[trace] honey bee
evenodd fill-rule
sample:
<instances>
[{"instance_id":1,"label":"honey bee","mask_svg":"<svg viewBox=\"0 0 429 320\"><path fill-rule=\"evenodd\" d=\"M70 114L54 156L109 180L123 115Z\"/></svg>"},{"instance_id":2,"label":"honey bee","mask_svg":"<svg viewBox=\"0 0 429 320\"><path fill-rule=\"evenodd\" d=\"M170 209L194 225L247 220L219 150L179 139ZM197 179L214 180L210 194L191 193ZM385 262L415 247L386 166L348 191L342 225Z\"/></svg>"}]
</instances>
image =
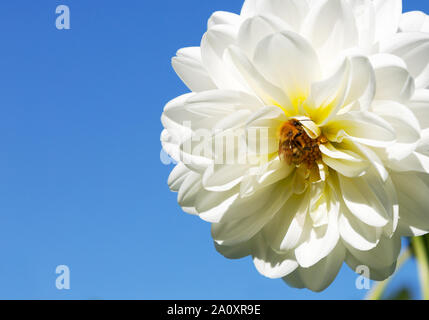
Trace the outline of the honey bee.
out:
<instances>
[{"instance_id":1,"label":"honey bee","mask_svg":"<svg viewBox=\"0 0 429 320\"><path fill-rule=\"evenodd\" d=\"M283 124L280 131L279 138L279 156L289 164L287 165L299 165L303 163L307 164L308 167L312 167L321 157L321 153L319 149L319 145L325 142L325 138L312 139L308 136L302 124L297 120L293 119Z\"/></svg>"}]
</instances>

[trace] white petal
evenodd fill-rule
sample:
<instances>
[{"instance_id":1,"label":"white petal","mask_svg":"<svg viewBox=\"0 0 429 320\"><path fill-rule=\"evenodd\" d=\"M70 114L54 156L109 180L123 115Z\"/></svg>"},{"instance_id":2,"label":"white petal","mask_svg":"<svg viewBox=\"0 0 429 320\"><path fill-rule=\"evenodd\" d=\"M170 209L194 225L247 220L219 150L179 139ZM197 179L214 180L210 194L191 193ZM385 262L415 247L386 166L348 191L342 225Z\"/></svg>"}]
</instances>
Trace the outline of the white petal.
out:
<instances>
[{"instance_id":1,"label":"white petal","mask_svg":"<svg viewBox=\"0 0 429 320\"><path fill-rule=\"evenodd\" d=\"M388 210L389 218L389 222L383 229L383 234L389 238L393 236L397 229L399 222L399 204L398 193L392 178L389 176L387 180L383 181L385 189L386 203L392 204L394 210Z\"/></svg>"},{"instance_id":2,"label":"white petal","mask_svg":"<svg viewBox=\"0 0 429 320\"><path fill-rule=\"evenodd\" d=\"M214 242L216 250L225 257L229 259L241 259L251 254L252 247L252 241L248 241L236 245L234 246L227 246L221 245L215 242Z\"/></svg>"},{"instance_id":3,"label":"white petal","mask_svg":"<svg viewBox=\"0 0 429 320\"><path fill-rule=\"evenodd\" d=\"M395 171L400 172L406 172L413 171L425 173L429 173L429 157L425 155L418 152L414 152L402 160L398 160L392 159L388 161L389 168Z\"/></svg>"},{"instance_id":4,"label":"white petal","mask_svg":"<svg viewBox=\"0 0 429 320\"><path fill-rule=\"evenodd\" d=\"M347 136L353 141L359 142L366 145L377 147L387 147L395 142L396 136L393 127L387 122L373 113L365 112L352 111L345 114L340 115L334 118L334 120L327 124L324 129L324 134L330 141L337 142L342 142Z\"/></svg>"},{"instance_id":5,"label":"white petal","mask_svg":"<svg viewBox=\"0 0 429 320\"><path fill-rule=\"evenodd\" d=\"M345 149L341 149L341 145L336 148L330 143L319 145L319 148L322 153L323 162L329 167L347 177L355 177L359 176L367 170L369 163L358 154L352 151Z\"/></svg>"},{"instance_id":6,"label":"white petal","mask_svg":"<svg viewBox=\"0 0 429 320\"><path fill-rule=\"evenodd\" d=\"M204 129L211 130L215 125L226 117L238 111L244 110L253 111L261 106L260 101L256 98L243 92L222 90L212 90L199 93L185 95L173 100L167 104L161 119L164 127L168 129L170 133L175 134L175 129L184 131L178 137L180 141L184 142L184 137L189 138L189 131L194 131L200 129Z\"/></svg>"},{"instance_id":7,"label":"white petal","mask_svg":"<svg viewBox=\"0 0 429 320\"><path fill-rule=\"evenodd\" d=\"M306 2L301 0L246 0L243 7L241 15L247 17L251 17L257 15L269 15L276 16L292 27L294 31L299 31L308 10L308 6Z\"/></svg>"},{"instance_id":8,"label":"white petal","mask_svg":"<svg viewBox=\"0 0 429 320\"><path fill-rule=\"evenodd\" d=\"M257 5L259 1L260 0L245 0L242 8L241 11L240 15L245 17L249 17L253 16L257 14Z\"/></svg>"},{"instance_id":9,"label":"white petal","mask_svg":"<svg viewBox=\"0 0 429 320\"><path fill-rule=\"evenodd\" d=\"M308 42L301 36L292 32L285 31L269 36L260 41L255 51L254 62L257 68L267 80L284 90L288 95L291 101L296 104L304 99L308 96L310 90L310 86L313 81L317 81L320 77L320 68L317 56L314 50Z\"/></svg>"},{"instance_id":10,"label":"white petal","mask_svg":"<svg viewBox=\"0 0 429 320\"><path fill-rule=\"evenodd\" d=\"M190 128L186 128L183 123L187 117L182 117L181 111L176 113L176 110L182 109L187 100L196 94L190 93L178 97L168 102L161 117L161 121L165 129L167 129L169 134L174 141L178 144L183 141L189 137L191 132Z\"/></svg>"},{"instance_id":11,"label":"white petal","mask_svg":"<svg viewBox=\"0 0 429 320\"><path fill-rule=\"evenodd\" d=\"M273 249L279 251L287 251L293 249L298 245L304 230L304 228L308 214L309 200L309 193L307 192L301 195L293 195L289 199L270 223L263 229L263 234Z\"/></svg>"},{"instance_id":12,"label":"white petal","mask_svg":"<svg viewBox=\"0 0 429 320\"><path fill-rule=\"evenodd\" d=\"M314 265L324 258L329 255L336 246L339 239L338 224L339 203L334 193L328 190L325 190L324 195L324 199L325 205L321 204L321 207L326 210L326 213L328 217L328 225L315 228L313 227L307 239L304 240L295 250L295 256L300 266L304 268L308 268Z\"/></svg>"},{"instance_id":13,"label":"white petal","mask_svg":"<svg viewBox=\"0 0 429 320\"><path fill-rule=\"evenodd\" d=\"M186 110L202 117L203 119L209 117L219 117L221 118L230 114L235 111L244 109L254 111L264 105L254 96L239 91L219 90L213 90L200 93L189 97L186 101Z\"/></svg>"},{"instance_id":14,"label":"white petal","mask_svg":"<svg viewBox=\"0 0 429 320\"><path fill-rule=\"evenodd\" d=\"M178 192L178 202L181 207L195 207L195 202L198 192L202 189L201 180L201 175L192 171L185 179L180 188Z\"/></svg>"},{"instance_id":15,"label":"white petal","mask_svg":"<svg viewBox=\"0 0 429 320\"><path fill-rule=\"evenodd\" d=\"M219 133L228 131L229 130L238 130L243 127L243 126L251 116L252 116L253 112L249 110L238 110L220 120L214 125L212 129L215 134L219 134Z\"/></svg>"},{"instance_id":16,"label":"white petal","mask_svg":"<svg viewBox=\"0 0 429 320\"><path fill-rule=\"evenodd\" d=\"M299 272L301 280L302 280L306 287L313 291L318 292L322 291L328 287L335 279L343 264L345 257L345 250L343 245L339 242L334 250L325 258L313 266L309 268L299 268L297 271Z\"/></svg>"},{"instance_id":17,"label":"white petal","mask_svg":"<svg viewBox=\"0 0 429 320\"><path fill-rule=\"evenodd\" d=\"M231 209L232 205L239 199L239 196L237 188L221 192L217 192L204 190L201 185L201 189L195 199L195 208L198 213L200 218L206 222L215 223L219 223L229 211L230 214L234 213ZM238 211L235 215L239 218L243 213Z\"/></svg>"},{"instance_id":18,"label":"white petal","mask_svg":"<svg viewBox=\"0 0 429 320\"><path fill-rule=\"evenodd\" d=\"M394 129L396 133L397 139L396 143L387 149L388 154L390 159L400 160L405 158L411 154L415 150L420 139L420 129L419 122L410 109L405 106L393 101L376 101L373 105L374 112L390 123L390 124Z\"/></svg>"},{"instance_id":19,"label":"white petal","mask_svg":"<svg viewBox=\"0 0 429 320\"><path fill-rule=\"evenodd\" d=\"M243 164L213 164L207 168L202 178L202 182L205 189L211 191L226 191L231 189L241 182L244 176L251 166Z\"/></svg>"},{"instance_id":20,"label":"white petal","mask_svg":"<svg viewBox=\"0 0 429 320\"><path fill-rule=\"evenodd\" d=\"M213 135L218 131L224 131L245 124L251 112L261 106L261 102L256 98L241 92L220 90L214 90L195 94L184 96L174 100L167 105L162 116L162 122L172 137L173 142L180 146L178 157L193 170L201 172L205 170L210 163L212 163L214 157L213 142ZM238 144L232 145L238 147Z\"/></svg>"},{"instance_id":21,"label":"white petal","mask_svg":"<svg viewBox=\"0 0 429 320\"><path fill-rule=\"evenodd\" d=\"M257 154L263 154L268 155L277 152L279 148L278 131L281 126L287 119L283 111L277 107L263 107L249 119L246 125L246 139L248 144L249 152L253 152Z\"/></svg>"},{"instance_id":22,"label":"white petal","mask_svg":"<svg viewBox=\"0 0 429 320\"><path fill-rule=\"evenodd\" d=\"M402 0L374 0L375 7L376 13L376 40L380 40L388 38L394 35L398 31L399 25L401 19L402 11Z\"/></svg>"},{"instance_id":23,"label":"white petal","mask_svg":"<svg viewBox=\"0 0 429 320\"><path fill-rule=\"evenodd\" d=\"M354 145L359 152L363 156L372 164L374 168L378 173L383 181L387 181L389 174L387 170L383 161L376 152L369 147L366 146L356 142L354 142Z\"/></svg>"},{"instance_id":24,"label":"white petal","mask_svg":"<svg viewBox=\"0 0 429 320\"><path fill-rule=\"evenodd\" d=\"M375 76L371 65L369 61L366 57L355 56L346 58L335 74L327 79L320 82L313 83L312 87L310 100L317 107L313 110L307 110L312 116L313 121L321 125L323 125L331 119L343 108L357 101L360 103L361 110L368 110L375 93Z\"/></svg>"},{"instance_id":25,"label":"white petal","mask_svg":"<svg viewBox=\"0 0 429 320\"><path fill-rule=\"evenodd\" d=\"M429 205L429 180L426 174L418 174L409 173L405 174L393 174L392 178L398 191L398 195L400 215L400 219L401 223L422 230L429 231L429 215L428 211Z\"/></svg>"},{"instance_id":26,"label":"white petal","mask_svg":"<svg viewBox=\"0 0 429 320\"><path fill-rule=\"evenodd\" d=\"M385 267L375 268L364 264L364 263L360 261L356 258L350 253L348 252L346 256L346 262L349 267L356 272L356 271L360 270L360 267L364 266L368 268L369 272L369 279L376 281L383 281L390 277L395 271L396 269L396 260L392 265Z\"/></svg>"},{"instance_id":27,"label":"white petal","mask_svg":"<svg viewBox=\"0 0 429 320\"><path fill-rule=\"evenodd\" d=\"M318 49L317 51L322 62L326 63L330 63L338 57L343 50L357 46L359 42L358 32L352 8L349 3L343 0L324 0L319 2L311 10L303 25L303 32L311 41L314 47Z\"/></svg>"},{"instance_id":28,"label":"white petal","mask_svg":"<svg viewBox=\"0 0 429 320\"><path fill-rule=\"evenodd\" d=\"M174 161L179 162L180 162L180 141L175 137L166 129L164 129L161 134L161 138L160 138L162 146L163 151L167 153Z\"/></svg>"},{"instance_id":29,"label":"white petal","mask_svg":"<svg viewBox=\"0 0 429 320\"><path fill-rule=\"evenodd\" d=\"M218 25L236 25L242 22L242 17L236 14L229 12L222 11L218 11L213 13L208 22L208 29L210 29Z\"/></svg>"},{"instance_id":30,"label":"white petal","mask_svg":"<svg viewBox=\"0 0 429 320\"><path fill-rule=\"evenodd\" d=\"M400 58L390 54L379 54L371 57L371 62L374 67L376 79L376 86L377 86L375 99L382 100L394 100L400 102L408 101L414 93L415 88L414 79L412 78L404 61Z\"/></svg>"},{"instance_id":31,"label":"white petal","mask_svg":"<svg viewBox=\"0 0 429 320\"><path fill-rule=\"evenodd\" d=\"M255 243L253 251L253 261L256 268L261 274L269 278L274 279L281 278L286 276L296 270L298 264L294 258L293 253L285 254L279 254L272 250L265 240L262 235L258 235L255 240Z\"/></svg>"},{"instance_id":32,"label":"white petal","mask_svg":"<svg viewBox=\"0 0 429 320\"><path fill-rule=\"evenodd\" d=\"M257 15L244 21L240 27L237 40L238 44L250 59L252 59L254 55L255 49L258 43L263 39L268 36L281 31L291 29L288 25L279 19L275 17L270 16L270 17Z\"/></svg>"},{"instance_id":33,"label":"white petal","mask_svg":"<svg viewBox=\"0 0 429 320\"><path fill-rule=\"evenodd\" d=\"M419 88L426 88L429 84L429 33L414 32L416 33L398 33L388 41L382 42L380 46L381 53L382 52L390 53L398 56L404 60L407 65L407 68L410 73L415 79L416 87Z\"/></svg>"},{"instance_id":34,"label":"white petal","mask_svg":"<svg viewBox=\"0 0 429 320\"><path fill-rule=\"evenodd\" d=\"M244 198L252 196L255 192L261 188L268 186L286 178L290 176L295 170L295 166L289 166L278 156L267 163L257 168L252 168L249 172L243 179L241 183L240 190L240 196Z\"/></svg>"},{"instance_id":35,"label":"white petal","mask_svg":"<svg viewBox=\"0 0 429 320\"><path fill-rule=\"evenodd\" d=\"M252 216L258 216L262 212L269 211L271 207L273 211L277 205L276 202L279 201L282 203L286 202L290 195L290 179L287 181L279 181L279 183L271 185L256 191L251 197L238 198L225 213L220 221L222 223L233 220L246 218ZM275 199L274 195L283 198L281 199ZM285 190L281 190L282 187Z\"/></svg>"},{"instance_id":36,"label":"white petal","mask_svg":"<svg viewBox=\"0 0 429 320\"><path fill-rule=\"evenodd\" d=\"M393 216L394 212L394 204L390 196L386 194L384 183L381 179L374 174L368 173L362 177L356 178L349 178L339 175L340 186L344 201L350 211L360 220L365 223L374 227L383 227L387 225L389 221Z\"/></svg>"},{"instance_id":37,"label":"white petal","mask_svg":"<svg viewBox=\"0 0 429 320\"><path fill-rule=\"evenodd\" d=\"M350 0L349 3L353 10L357 28L359 36L359 47L364 49L368 52L371 52L372 47L375 41L375 32L376 26L375 7L372 0Z\"/></svg>"},{"instance_id":38,"label":"white petal","mask_svg":"<svg viewBox=\"0 0 429 320\"><path fill-rule=\"evenodd\" d=\"M336 72L332 75L322 81L314 82L311 87L311 95L309 99L314 106L314 108L310 108L310 106L304 106L310 114L313 121L321 125L323 124L332 117L335 116L338 111L344 104L348 81L350 76L350 63L349 59L345 59Z\"/></svg>"},{"instance_id":39,"label":"white petal","mask_svg":"<svg viewBox=\"0 0 429 320\"><path fill-rule=\"evenodd\" d=\"M341 235L342 240L348 244L356 249L363 251L367 251L372 249L376 247L382 234L382 229L370 226L364 223L358 219L350 212L346 206L342 206L341 210L342 214L340 215L339 222L339 231Z\"/></svg>"},{"instance_id":40,"label":"white petal","mask_svg":"<svg viewBox=\"0 0 429 320\"><path fill-rule=\"evenodd\" d=\"M291 106L291 102L285 93L281 89L264 78L249 59L238 47L230 46L225 52L224 59L228 64L247 85L248 87L252 89L255 94L267 105L272 105L281 106L286 109L290 110Z\"/></svg>"},{"instance_id":41,"label":"white petal","mask_svg":"<svg viewBox=\"0 0 429 320\"><path fill-rule=\"evenodd\" d=\"M177 56L172 59L172 65L177 74L188 87L191 91L198 92L202 91L215 89L216 87L205 68L202 64L201 55L201 49L198 47L190 47L182 49L177 52Z\"/></svg>"},{"instance_id":42,"label":"white petal","mask_svg":"<svg viewBox=\"0 0 429 320\"><path fill-rule=\"evenodd\" d=\"M409 107L415 115L419 121L421 129L425 129L429 128L429 90L423 89L420 90L417 90L411 100L408 104Z\"/></svg>"},{"instance_id":43,"label":"white petal","mask_svg":"<svg viewBox=\"0 0 429 320\"><path fill-rule=\"evenodd\" d=\"M178 192L180 188L187 176L191 174L191 171L182 163L178 163L175 167L171 172L168 179L168 184L171 191L173 191Z\"/></svg>"},{"instance_id":44,"label":"white petal","mask_svg":"<svg viewBox=\"0 0 429 320\"><path fill-rule=\"evenodd\" d=\"M380 100L374 102L372 106L375 113L381 116L385 119L391 124L396 126L396 122L400 119L404 122L405 125L415 128L416 133L420 136L418 133L420 132L420 127L419 122L415 115L411 111L408 107L396 102L392 101L385 100L385 101Z\"/></svg>"},{"instance_id":45,"label":"white petal","mask_svg":"<svg viewBox=\"0 0 429 320\"><path fill-rule=\"evenodd\" d=\"M311 227L318 228L318 232L326 231L321 227L326 227L329 222L330 216L329 214L330 210L333 206L330 205L332 201L329 196L329 194L325 194L325 190L327 190L327 184L323 181L318 183L314 183L310 185L310 193L309 216L312 218L307 220L309 226L310 226L309 230L311 230ZM310 232L307 236L311 236Z\"/></svg>"},{"instance_id":46,"label":"white petal","mask_svg":"<svg viewBox=\"0 0 429 320\"><path fill-rule=\"evenodd\" d=\"M411 226L404 221L400 220L399 222L398 229L398 234L405 237L418 237L423 236L429 233L429 230L425 230L419 229L415 227Z\"/></svg>"},{"instance_id":47,"label":"white petal","mask_svg":"<svg viewBox=\"0 0 429 320\"><path fill-rule=\"evenodd\" d=\"M257 177L257 182L263 186L271 184L281 179L285 179L287 177L293 172L294 168L293 166L289 166L282 161L279 157L275 158L262 167L260 172Z\"/></svg>"},{"instance_id":48,"label":"white petal","mask_svg":"<svg viewBox=\"0 0 429 320\"><path fill-rule=\"evenodd\" d=\"M347 94L344 103L346 106L350 104L355 101L359 101L361 110L368 110L372 101L373 101L376 91L376 81L375 74L369 59L363 56L355 56L349 58L351 71L347 89Z\"/></svg>"},{"instance_id":49,"label":"white petal","mask_svg":"<svg viewBox=\"0 0 429 320\"><path fill-rule=\"evenodd\" d=\"M272 106L267 106L260 109L249 118L247 123L247 127L256 127L263 128L272 126L275 123L282 123L288 120L282 109Z\"/></svg>"},{"instance_id":50,"label":"white petal","mask_svg":"<svg viewBox=\"0 0 429 320\"><path fill-rule=\"evenodd\" d=\"M225 50L231 45L236 44L237 31L235 27L230 25L223 24L219 25L216 25L207 31L203 37L201 43L201 53L203 65L207 70L211 78L218 88L223 89L229 89L243 91L248 91L246 86L238 80L234 78L234 76L224 62L223 58Z\"/></svg>"},{"instance_id":51,"label":"white petal","mask_svg":"<svg viewBox=\"0 0 429 320\"><path fill-rule=\"evenodd\" d=\"M351 255L358 261L360 265L364 265L376 269L383 269L388 268L395 264L398 258L401 248L401 238L397 235L393 236L395 237L390 238L382 236L378 244L374 249L367 251L361 251L354 248L345 243L345 245L350 255Z\"/></svg>"},{"instance_id":52,"label":"white petal","mask_svg":"<svg viewBox=\"0 0 429 320\"><path fill-rule=\"evenodd\" d=\"M421 131L421 139L416 149L416 152L426 156L429 156L429 130L427 129Z\"/></svg>"},{"instance_id":53,"label":"white petal","mask_svg":"<svg viewBox=\"0 0 429 320\"><path fill-rule=\"evenodd\" d=\"M259 198L255 195L244 200L246 205L245 207L235 210L233 215L246 215L246 218L232 220L228 219L224 222L212 224L212 237L220 244L229 246L249 240L251 238L265 226L279 210L287 200L289 197L291 188L285 183L278 183L272 187L268 187L266 191L260 191L264 196ZM254 201L258 199L260 201Z\"/></svg>"},{"instance_id":54,"label":"white petal","mask_svg":"<svg viewBox=\"0 0 429 320\"><path fill-rule=\"evenodd\" d=\"M293 288L302 289L306 287L297 269L296 271L290 274L283 278L283 281Z\"/></svg>"},{"instance_id":55,"label":"white petal","mask_svg":"<svg viewBox=\"0 0 429 320\"><path fill-rule=\"evenodd\" d=\"M403 32L424 32L429 33L429 18L424 12L418 11L410 11L412 12L407 12L402 15L400 25L400 30Z\"/></svg>"}]
</instances>

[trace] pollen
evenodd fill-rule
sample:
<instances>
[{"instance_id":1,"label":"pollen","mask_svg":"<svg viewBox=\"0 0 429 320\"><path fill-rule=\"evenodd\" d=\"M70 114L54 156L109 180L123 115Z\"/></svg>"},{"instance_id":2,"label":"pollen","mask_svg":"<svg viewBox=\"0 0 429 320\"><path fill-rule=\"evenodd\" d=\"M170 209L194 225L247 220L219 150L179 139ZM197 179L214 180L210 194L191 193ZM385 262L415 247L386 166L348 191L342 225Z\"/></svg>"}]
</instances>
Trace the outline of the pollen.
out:
<instances>
[{"instance_id":1,"label":"pollen","mask_svg":"<svg viewBox=\"0 0 429 320\"><path fill-rule=\"evenodd\" d=\"M284 123L280 129L279 138L279 155L281 159L285 161L290 165L297 165L295 166L305 165L309 168L313 168L320 159L321 161L322 155L319 146L327 142L326 137L320 136L313 140L307 133L304 127L300 121L293 119Z\"/></svg>"}]
</instances>

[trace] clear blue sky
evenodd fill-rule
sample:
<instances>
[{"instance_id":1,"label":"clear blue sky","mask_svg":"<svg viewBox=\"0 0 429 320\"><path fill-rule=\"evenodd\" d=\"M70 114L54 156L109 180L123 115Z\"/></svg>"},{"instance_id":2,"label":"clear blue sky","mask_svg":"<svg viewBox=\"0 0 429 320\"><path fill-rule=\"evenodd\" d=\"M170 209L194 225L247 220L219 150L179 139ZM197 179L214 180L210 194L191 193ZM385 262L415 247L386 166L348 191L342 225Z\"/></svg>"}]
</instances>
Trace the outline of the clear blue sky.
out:
<instances>
[{"instance_id":1,"label":"clear blue sky","mask_svg":"<svg viewBox=\"0 0 429 320\"><path fill-rule=\"evenodd\" d=\"M160 118L164 103L188 90L174 74L169 60L180 47L198 45L211 12L218 10L239 12L242 0L175 0L153 1L131 0L118 1L86 0L10 0L0 2L0 298L37 299L344 299L363 297L367 292L355 290L355 275L345 267L332 286L322 294L288 288L281 280L269 280L259 275L249 259L230 261L216 253L210 236L209 225L192 216L182 213L176 202L176 194L169 192L166 181L171 167L161 165L159 136L162 128ZM60 31L55 28L55 7L61 4L70 5L72 30ZM71 290L60 291L55 288L55 267L62 264L69 265L71 272ZM410 263L399 275L393 286L409 283L415 290L417 286L414 266ZM406 9L429 9L429 3L415 0L405 0Z\"/></svg>"}]
</instances>

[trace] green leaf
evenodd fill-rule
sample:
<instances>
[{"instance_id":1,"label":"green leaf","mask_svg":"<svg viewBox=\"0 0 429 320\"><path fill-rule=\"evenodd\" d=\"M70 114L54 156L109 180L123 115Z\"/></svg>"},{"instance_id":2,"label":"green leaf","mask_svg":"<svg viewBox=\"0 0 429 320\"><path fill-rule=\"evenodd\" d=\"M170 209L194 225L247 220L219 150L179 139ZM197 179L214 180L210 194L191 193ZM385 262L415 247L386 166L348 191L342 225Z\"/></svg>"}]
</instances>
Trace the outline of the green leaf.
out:
<instances>
[{"instance_id":1,"label":"green leaf","mask_svg":"<svg viewBox=\"0 0 429 320\"><path fill-rule=\"evenodd\" d=\"M426 251L428 258L429 256L429 234L424 236L425 242Z\"/></svg>"},{"instance_id":2,"label":"green leaf","mask_svg":"<svg viewBox=\"0 0 429 320\"><path fill-rule=\"evenodd\" d=\"M412 242L413 253L416 258L419 272L420 282L422 291L422 295L424 300L429 300L429 254L427 242L427 236L422 237L416 237L412 238Z\"/></svg>"},{"instance_id":3,"label":"green leaf","mask_svg":"<svg viewBox=\"0 0 429 320\"><path fill-rule=\"evenodd\" d=\"M401 289L393 294L392 294L389 296L388 296L387 300L412 300L412 297L411 290L405 287Z\"/></svg>"}]
</instances>

